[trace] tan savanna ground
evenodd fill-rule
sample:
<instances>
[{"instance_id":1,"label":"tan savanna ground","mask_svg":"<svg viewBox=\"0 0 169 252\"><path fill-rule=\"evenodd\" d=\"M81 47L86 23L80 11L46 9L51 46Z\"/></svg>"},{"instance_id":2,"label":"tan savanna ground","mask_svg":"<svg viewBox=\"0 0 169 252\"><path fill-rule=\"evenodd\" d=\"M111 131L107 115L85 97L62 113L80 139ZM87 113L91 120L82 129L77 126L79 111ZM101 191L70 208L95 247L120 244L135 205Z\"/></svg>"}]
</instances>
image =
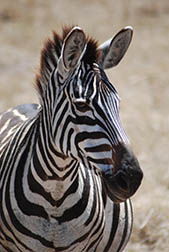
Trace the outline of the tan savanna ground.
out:
<instances>
[{"instance_id":1,"label":"tan savanna ground","mask_svg":"<svg viewBox=\"0 0 169 252\"><path fill-rule=\"evenodd\" d=\"M117 88L121 98L121 119L144 172L144 180L140 189L133 198L135 222L131 239L125 251L129 252L144 251L169 252L169 73L169 0L163 0L97 0L73 0L69 1L59 0L0 0L0 110L22 103L28 103L37 102L36 93L32 84L35 70L39 60L40 49L43 41L50 33L52 29L60 32L62 24L78 24L88 33L102 42L110 37L123 27L131 24L134 28L134 38L127 54L118 67L108 71L108 75Z\"/></svg>"}]
</instances>

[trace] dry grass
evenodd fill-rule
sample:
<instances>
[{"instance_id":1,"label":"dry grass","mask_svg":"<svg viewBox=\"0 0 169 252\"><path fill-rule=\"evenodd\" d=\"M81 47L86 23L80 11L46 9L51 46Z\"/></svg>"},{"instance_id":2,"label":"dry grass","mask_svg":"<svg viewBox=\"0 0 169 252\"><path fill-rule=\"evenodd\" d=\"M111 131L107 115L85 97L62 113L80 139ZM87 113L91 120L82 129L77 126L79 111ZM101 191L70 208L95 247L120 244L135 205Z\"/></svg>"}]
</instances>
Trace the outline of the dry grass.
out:
<instances>
[{"instance_id":1,"label":"dry grass","mask_svg":"<svg viewBox=\"0 0 169 252\"><path fill-rule=\"evenodd\" d=\"M8 1L0 0L0 106L1 110L20 103L33 102L37 102L36 94L31 83L33 83L33 72L38 62L39 54L43 39L50 34L50 30L55 29L60 32L62 24L77 24L82 27L85 31L102 41L110 37L121 28L127 25L133 25L135 32L133 42L128 53L122 63L116 68L108 72L110 79L115 83L120 95L122 99L121 106L121 117L125 128L130 138L134 149L137 154L145 175L143 184L138 192L133 198L134 211L135 219L134 228L131 239L126 251L131 252L141 251L168 252L169 248L168 238L169 234L169 152L169 79L168 75L169 63L169 0L160 1L150 0L132 0L120 1L111 0L87 1L77 0L67 1L60 0L56 1L52 0L47 1L43 0L24 0Z\"/></svg>"}]
</instances>

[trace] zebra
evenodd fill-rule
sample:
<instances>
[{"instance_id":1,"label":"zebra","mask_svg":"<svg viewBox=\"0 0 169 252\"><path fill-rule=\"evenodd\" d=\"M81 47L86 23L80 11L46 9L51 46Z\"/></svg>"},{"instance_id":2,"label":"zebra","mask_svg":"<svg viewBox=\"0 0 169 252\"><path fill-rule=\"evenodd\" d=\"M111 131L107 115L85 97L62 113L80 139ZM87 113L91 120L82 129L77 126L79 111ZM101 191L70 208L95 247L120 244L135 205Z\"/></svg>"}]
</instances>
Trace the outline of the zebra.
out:
<instances>
[{"instance_id":1,"label":"zebra","mask_svg":"<svg viewBox=\"0 0 169 252\"><path fill-rule=\"evenodd\" d=\"M119 112L120 99L115 88L103 70L116 66L126 53L132 38L133 31L132 27L126 27L118 32L114 37L99 46L97 41L86 35L79 26L63 27L62 36L53 31L53 38L46 41L41 52L40 66L35 78L35 86L40 100L39 104L29 104L19 105L0 114L0 252L7 252L66 252L88 252L104 252L108 251L119 252L125 248L131 233L133 222L133 215L130 197L136 192L142 181L143 173L132 150L128 139L120 121Z\"/></svg>"}]
</instances>

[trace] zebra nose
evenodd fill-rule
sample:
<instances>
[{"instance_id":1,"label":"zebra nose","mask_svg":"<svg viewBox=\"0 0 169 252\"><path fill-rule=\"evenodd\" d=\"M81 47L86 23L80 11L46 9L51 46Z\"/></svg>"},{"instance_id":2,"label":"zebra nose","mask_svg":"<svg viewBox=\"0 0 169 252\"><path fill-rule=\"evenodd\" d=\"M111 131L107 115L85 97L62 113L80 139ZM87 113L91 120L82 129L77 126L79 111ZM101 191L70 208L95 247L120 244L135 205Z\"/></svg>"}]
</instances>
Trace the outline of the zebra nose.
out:
<instances>
[{"instance_id":1,"label":"zebra nose","mask_svg":"<svg viewBox=\"0 0 169 252\"><path fill-rule=\"evenodd\" d=\"M128 198L129 198L136 192L140 185L143 177L143 173L140 167L138 160L128 146L122 145L119 149L118 147L118 152L117 157L115 161L115 167L111 170L115 170L115 172L111 171L106 171L106 173L102 173L104 183L108 196L114 201L119 202L124 201Z\"/></svg>"}]
</instances>

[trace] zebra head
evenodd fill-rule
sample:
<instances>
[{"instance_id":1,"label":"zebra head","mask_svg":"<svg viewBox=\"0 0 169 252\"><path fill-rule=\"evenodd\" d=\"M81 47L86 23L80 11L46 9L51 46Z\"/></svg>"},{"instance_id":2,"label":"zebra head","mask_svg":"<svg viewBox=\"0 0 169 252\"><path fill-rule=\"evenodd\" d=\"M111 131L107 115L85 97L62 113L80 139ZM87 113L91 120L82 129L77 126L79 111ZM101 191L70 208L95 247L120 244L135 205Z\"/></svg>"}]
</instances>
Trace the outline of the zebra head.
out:
<instances>
[{"instance_id":1,"label":"zebra head","mask_svg":"<svg viewBox=\"0 0 169 252\"><path fill-rule=\"evenodd\" d=\"M119 97L116 90L107 77L104 70L115 66L119 63L127 50L132 37L132 27L127 27L120 31L114 38L107 41L98 48L97 42L86 37L82 29L77 26L69 30L63 39L59 42L60 52L57 53L57 65L51 74L50 81L52 92L50 91L48 95L54 94L54 98L52 98L53 110L51 119L52 123L52 133L57 149L61 153L66 157L70 157L84 164L88 163L88 167L94 171L98 171L102 179L104 187L108 195L113 201L120 202L125 200L133 195L140 185L143 175L138 162L129 145L129 141L120 122L119 115ZM59 39L55 37L55 40Z\"/></svg>"}]
</instances>

